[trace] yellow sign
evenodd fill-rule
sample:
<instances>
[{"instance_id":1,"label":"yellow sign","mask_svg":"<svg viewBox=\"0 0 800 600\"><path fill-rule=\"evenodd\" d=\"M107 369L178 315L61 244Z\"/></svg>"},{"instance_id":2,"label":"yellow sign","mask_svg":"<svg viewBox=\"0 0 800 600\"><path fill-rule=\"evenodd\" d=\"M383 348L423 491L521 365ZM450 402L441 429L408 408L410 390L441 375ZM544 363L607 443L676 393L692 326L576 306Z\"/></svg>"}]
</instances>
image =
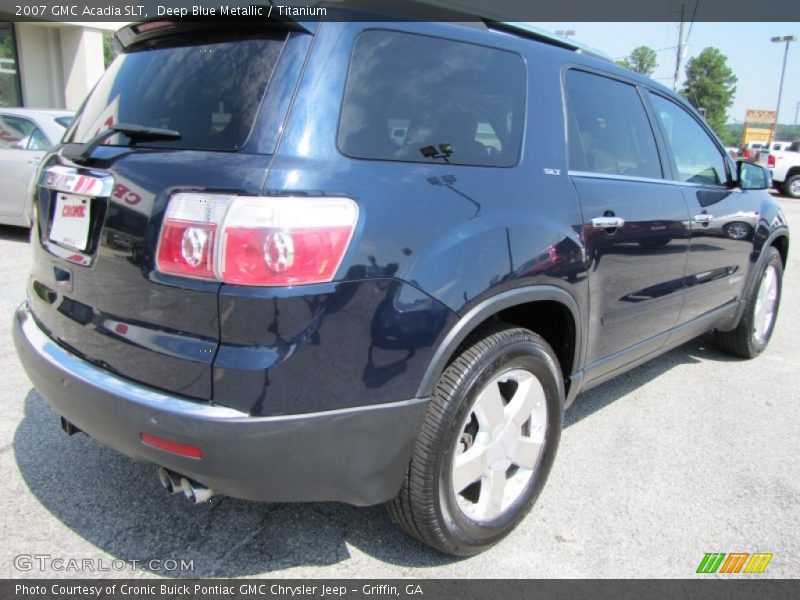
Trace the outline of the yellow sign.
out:
<instances>
[{"instance_id":1,"label":"yellow sign","mask_svg":"<svg viewBox=\"0 0 800 600\"><path fill-rule=\"evenodd\" d=\"M747 126L744 132L743 141L744 145L751 143L768 143L772 134L772 128L757 128Z\"/></svg>"},{"instance_id":2,"label":"yellow sign","mask_svg":"<svg viewBox=\"0 0 800 600\"><path fill-rule=\"evenodd\" d=\"M764 110L750 109L746 111L745 123L761 123L772 124L776 123L777 117L776 111Z\"/></svg>"}]
</instances>

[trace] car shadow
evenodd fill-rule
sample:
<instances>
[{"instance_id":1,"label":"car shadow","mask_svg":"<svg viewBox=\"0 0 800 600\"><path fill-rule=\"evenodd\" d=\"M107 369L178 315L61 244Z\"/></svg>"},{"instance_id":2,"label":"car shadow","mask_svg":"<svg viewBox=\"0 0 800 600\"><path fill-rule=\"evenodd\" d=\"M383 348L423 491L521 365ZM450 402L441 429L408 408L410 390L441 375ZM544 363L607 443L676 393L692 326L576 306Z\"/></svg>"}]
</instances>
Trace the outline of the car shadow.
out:
<instances>
[{"instance_id":1,"label":"car shadow","mask_svg":"<svg viewBox=\"0 0 800 600\"><path fill-rule=\"evenodd\" d=\"M135 462L80 434L68 438L59 431L58 416L33 388L25 398L24 417L15 433L13 446L18 468L32 495L64 525L115 559L139 562L170 559L192 561L191 568L157 572L168 577L231 577L264 574L291 567L337 564L360 552L394 565L433 568L460 560L436 552L403 534L393 525L382 507L358 508L336 503L284 504L254 503L220 496L203 505L191 505L182 498L168 496L160 486L153 466ZM579 396L565 418L568 427L678 365L703 360L735 360L716 351L706 335Z\"/></svg>"},{"instance_id":2,"label":"car shadow","mask_svg":"<svg viewBox=\"0 0 800 600\"><path fill-rule=\"evenodd\" d=\"M152 560L193 561L190 568L156 572L167 577L234 577L262 574L299 566L331 565L350 559L353 549L392 564L419 567L436 567L457 560L434 551L405 535L391 523L383 506L359 508L337 503L274 504L250 502L226 497L215 497L206 504L192 505L180 495L169 496L160 485L154 466L135 462L80 433L69 438L60 431L58 415L33 388L25 397L24 416L14 435L13 448L20 473L29 490L52 515L83 538L114 558L144 564Z\"/></svg>"},{"instance_id":3,"label":"car shadow","mask_svg":"<svg viewBox=\"0 0 800 600\"><path fill-rule=\"evenodd\" d=\"M610 380L579 394L575 401L565 414L564 427L568 427L597 412L622 397L627 395L675 367L684 364L694 364L702 361L731 362L743 360L724 353L715 346L713 333L707 333Z\"/></svg>"},{"instance_id":4,"label":"car shadow","mask_svg":"<svg viewBox=\"0 0 800 600\"><path fill-rule=\"evenodd\" d=\"M15 242L28 243L29 239L29 229L23 227L19 227L6 225L0 225L0 240Z\"/></svg>"}]
</instances>

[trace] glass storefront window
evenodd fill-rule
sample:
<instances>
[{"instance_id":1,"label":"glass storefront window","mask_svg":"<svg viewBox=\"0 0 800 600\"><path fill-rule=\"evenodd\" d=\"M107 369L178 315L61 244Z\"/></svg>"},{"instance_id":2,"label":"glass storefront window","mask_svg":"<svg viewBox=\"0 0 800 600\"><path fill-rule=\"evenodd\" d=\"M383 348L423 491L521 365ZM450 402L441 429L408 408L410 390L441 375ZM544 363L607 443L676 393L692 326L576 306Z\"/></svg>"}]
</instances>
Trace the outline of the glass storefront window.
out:
<instances>
[{"instance_id":1,"label":"glass storefront window","mask_svg":"<svg viewBox=\"0 0 800 600\"><path fill-rule=\"evenodd\" d=\"M5 22L0 22L0 106L9 107L21 105L20 81L15 38L13 24Z\"/></svg>"}]
</instances>

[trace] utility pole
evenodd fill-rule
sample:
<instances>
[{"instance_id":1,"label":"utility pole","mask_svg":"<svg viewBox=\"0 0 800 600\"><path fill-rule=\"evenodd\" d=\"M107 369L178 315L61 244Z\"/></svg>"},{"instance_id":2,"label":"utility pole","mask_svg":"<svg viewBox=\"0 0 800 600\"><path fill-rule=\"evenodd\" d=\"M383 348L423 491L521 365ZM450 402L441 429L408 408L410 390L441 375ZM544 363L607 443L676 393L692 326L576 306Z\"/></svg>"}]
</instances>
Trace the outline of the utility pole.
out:
<instances>
[{"instance_id":1,"label":"utility pole","mask_svg":"<svg viewBox=\"0 0 800 600\"><path fill-rule=\"evenodd\" d=\"M677 91L680 74L680 68L682 59L684 43L683 44L684 21L685 4L681 4L681 10L678 41L673 87L673 91Z\"/></svg>"},{"instance_id":2,"label":"utility pole","mask_svg":"<svg viewBox=\"0 0 800 600\"><path fill-rule=\"evenodd\" d=\"M789 46L791 42L799 41L797 36L779 36L777 37L772 37L770 42L777 43L785 43L785 48L780 81L777 101L776 114L776 119L775 128L777 128L781 103L783 86L788 55ZM772 142L772 134L769 141Z\"/></svg>"},{"instance_id":3,"label":"utility pole","mask_svg":"<svg viewBox=\"0 0 800 600\"><path fill-rule=\"evenodd\" d=\"M800 102L797 102L796 107L796 109L794 121L794 125L797 126L798 124L798 114L800 114Z\"/></svg>"}]
</instances>

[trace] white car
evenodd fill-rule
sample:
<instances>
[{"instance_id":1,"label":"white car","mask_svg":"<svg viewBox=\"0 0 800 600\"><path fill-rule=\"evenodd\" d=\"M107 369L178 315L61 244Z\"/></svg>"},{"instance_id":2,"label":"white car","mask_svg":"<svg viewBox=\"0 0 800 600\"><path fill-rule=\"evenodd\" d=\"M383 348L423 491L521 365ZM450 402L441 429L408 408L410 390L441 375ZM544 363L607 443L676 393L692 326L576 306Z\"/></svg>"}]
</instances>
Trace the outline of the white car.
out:
<instances>
[{"instance_id":1,"label":"white car","mask_svg":"<svg viewBox=\"0 0 800 600\"><path fill-rule=\"evenodd\" d=\"M761 157L762 166L766 166L770 170L774 187L784 195L794 198L800 198L800 141L795 141L782 151L771 151L767 154Z\"/></svg>"},{"instance_id":2,"label":"white car","mask_svg":"<svg viewBox=\"0 0 800 600\"><path fill-rule=\"evenodd\" d=\"M30 227L30 209L32 182L38 165L48 150L59 142L74 116L74 112L59 110L12 108L0 107L0 224Z\"/></svg>"}]
</instances>

